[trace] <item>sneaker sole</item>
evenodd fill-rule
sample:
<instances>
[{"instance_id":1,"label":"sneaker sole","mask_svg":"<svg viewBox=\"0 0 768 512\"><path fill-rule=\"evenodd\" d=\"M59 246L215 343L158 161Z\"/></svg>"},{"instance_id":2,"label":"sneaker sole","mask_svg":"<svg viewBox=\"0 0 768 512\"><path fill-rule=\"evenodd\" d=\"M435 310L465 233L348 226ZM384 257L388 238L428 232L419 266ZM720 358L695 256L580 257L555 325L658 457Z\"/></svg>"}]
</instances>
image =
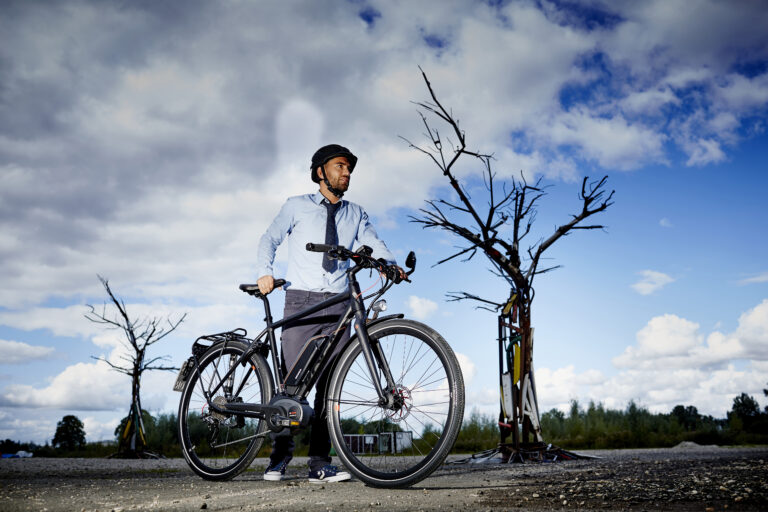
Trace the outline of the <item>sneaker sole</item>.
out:
<instances>
[{"instance_id":1,"label":"sneaker sole","mask_svg":"<svg viewBox=\"0 0 768 512\"><path fill-rule=\"evenodd\" d=\"M263 480L268 481L280 481L283 479L283 475L270 475L266 474L263 476Z\"/></svg>"},{"instance_id":2,"label":"sneaker sole","mask_svg":"<svg viewBox=\"0 0 768 512\"><path fill-rule=\"evenodd\" d=\"M337 475L332 477L328 477L323 479L311 478L308 479L309 483L316 484L321 484L329 482L331 483L336 482L346 481L351 479L351 475L348 474L344 475Z\"/></svg>"}]
</instances>

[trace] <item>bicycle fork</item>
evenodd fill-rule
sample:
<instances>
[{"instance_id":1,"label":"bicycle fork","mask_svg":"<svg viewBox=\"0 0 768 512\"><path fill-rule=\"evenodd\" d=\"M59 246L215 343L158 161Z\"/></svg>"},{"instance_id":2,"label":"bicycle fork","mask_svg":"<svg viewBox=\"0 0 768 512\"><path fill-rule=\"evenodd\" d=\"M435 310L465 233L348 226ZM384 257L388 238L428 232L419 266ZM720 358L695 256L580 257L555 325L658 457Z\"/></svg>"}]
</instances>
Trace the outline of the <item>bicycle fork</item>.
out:
<instances>
[{"instance_id":1,"label":"bicycle fork","mask_svg":"<svg viewBox=\"0 0 768 512\"><path fill-rule=\"evenodd\" d=\"M391 371L379 343L371 343L366 326L366 317L363 303L359 299L353 301L355 321L355 328L359 341L362 352L370 373L371 381L378 396L380 405L389 409L394 409L397 407L395 396L396 384L392 376ZM379 369L383 375L386 382L387 390L383 389L381 385L380 376L377 372L377 363ZM360 290L356 281L351 284L356 293L355 297L360 297Z\"/></svg>"}]
</instances>

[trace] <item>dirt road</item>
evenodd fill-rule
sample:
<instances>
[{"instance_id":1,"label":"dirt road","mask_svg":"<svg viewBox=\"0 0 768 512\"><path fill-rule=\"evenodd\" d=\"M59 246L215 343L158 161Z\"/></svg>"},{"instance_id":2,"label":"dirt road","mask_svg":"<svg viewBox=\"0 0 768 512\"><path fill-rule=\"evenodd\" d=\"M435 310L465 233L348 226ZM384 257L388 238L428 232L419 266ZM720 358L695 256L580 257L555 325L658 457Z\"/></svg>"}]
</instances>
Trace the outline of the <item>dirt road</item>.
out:
<instances>
[{"instance_id":1,"label":"dirt road","mask_svg":"<svg viewBox=\"0 0 768 512\"><path fill-rule=\"evenodd\" d=\"M193 474L182 460L136 461L93 459L0 459L0 511L52 511L197 510L229 511L252 510L529 510L629 510L768 511L768 448L721 448L692 446L669 449L581 452L602 458L555 463L446 465L416 487L394 490L368 488L359 481L315 486L306 482L303 461L296 459L289 469L286 480L274 483L260 480L266 459L257 459L250 470L233 481L221 483L206 482Z\"/></svg>"}]
</instances>

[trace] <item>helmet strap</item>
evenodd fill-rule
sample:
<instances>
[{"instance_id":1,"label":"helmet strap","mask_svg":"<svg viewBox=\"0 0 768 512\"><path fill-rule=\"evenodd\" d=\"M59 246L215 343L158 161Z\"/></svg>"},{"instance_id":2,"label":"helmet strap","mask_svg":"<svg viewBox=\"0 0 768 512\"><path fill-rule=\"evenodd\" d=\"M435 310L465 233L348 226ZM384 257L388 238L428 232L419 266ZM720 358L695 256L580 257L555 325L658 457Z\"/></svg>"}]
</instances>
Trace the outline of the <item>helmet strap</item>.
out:
<instances>
[{"instance_id":1,"label":"helmet strap","mask_svg":"<svg viewBox=\"0 0 768 512\"><path fill-rule=\"evenodd\" d=\"M339 199L343 198L344 192L334 187L332 187L327 177L325 170L325 164L322 164L321 168L322 170L322 178L328 190L335 196Z\"/></svg>"}]
</instances>

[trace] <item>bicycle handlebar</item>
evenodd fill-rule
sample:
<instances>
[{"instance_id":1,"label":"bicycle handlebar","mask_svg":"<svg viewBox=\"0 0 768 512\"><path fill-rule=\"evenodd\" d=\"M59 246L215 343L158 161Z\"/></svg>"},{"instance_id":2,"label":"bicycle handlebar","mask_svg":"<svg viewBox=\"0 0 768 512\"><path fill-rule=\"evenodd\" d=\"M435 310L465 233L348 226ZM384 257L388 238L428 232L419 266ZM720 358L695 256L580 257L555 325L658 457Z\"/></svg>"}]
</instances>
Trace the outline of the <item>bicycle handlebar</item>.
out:
<instances>
[{"instance_id":1,"label":"bicycle handlebar","mask_svg":"<svg viewBox=\"0 0 768 512\"><path fill-rule=\"evenodd\" d=\"M316 252L326 252L335 249L339 248L339 246L336 246L323 244L307 243L306 248L307 251Z\"/></svg>"},{"instance_id":2,"label":"bicycle handlebar","mask_svg":"<svg viewBox=\"0 0 768 512\"><path fill-rule=\"evenodd\" d=\"M331 258L343 260L352 259L356 264L358 268L371 268L377 270L395 283L405 280L410 282L407 277L403 279L400 274L400 268L396 265L387 264L382 258L378 260L371 257L373 251L369 246L363 245L356 253L342 246L322 244L306 243L306 250L313 252L323 252L328 253Z\"/></svg>"}]
</instances>

